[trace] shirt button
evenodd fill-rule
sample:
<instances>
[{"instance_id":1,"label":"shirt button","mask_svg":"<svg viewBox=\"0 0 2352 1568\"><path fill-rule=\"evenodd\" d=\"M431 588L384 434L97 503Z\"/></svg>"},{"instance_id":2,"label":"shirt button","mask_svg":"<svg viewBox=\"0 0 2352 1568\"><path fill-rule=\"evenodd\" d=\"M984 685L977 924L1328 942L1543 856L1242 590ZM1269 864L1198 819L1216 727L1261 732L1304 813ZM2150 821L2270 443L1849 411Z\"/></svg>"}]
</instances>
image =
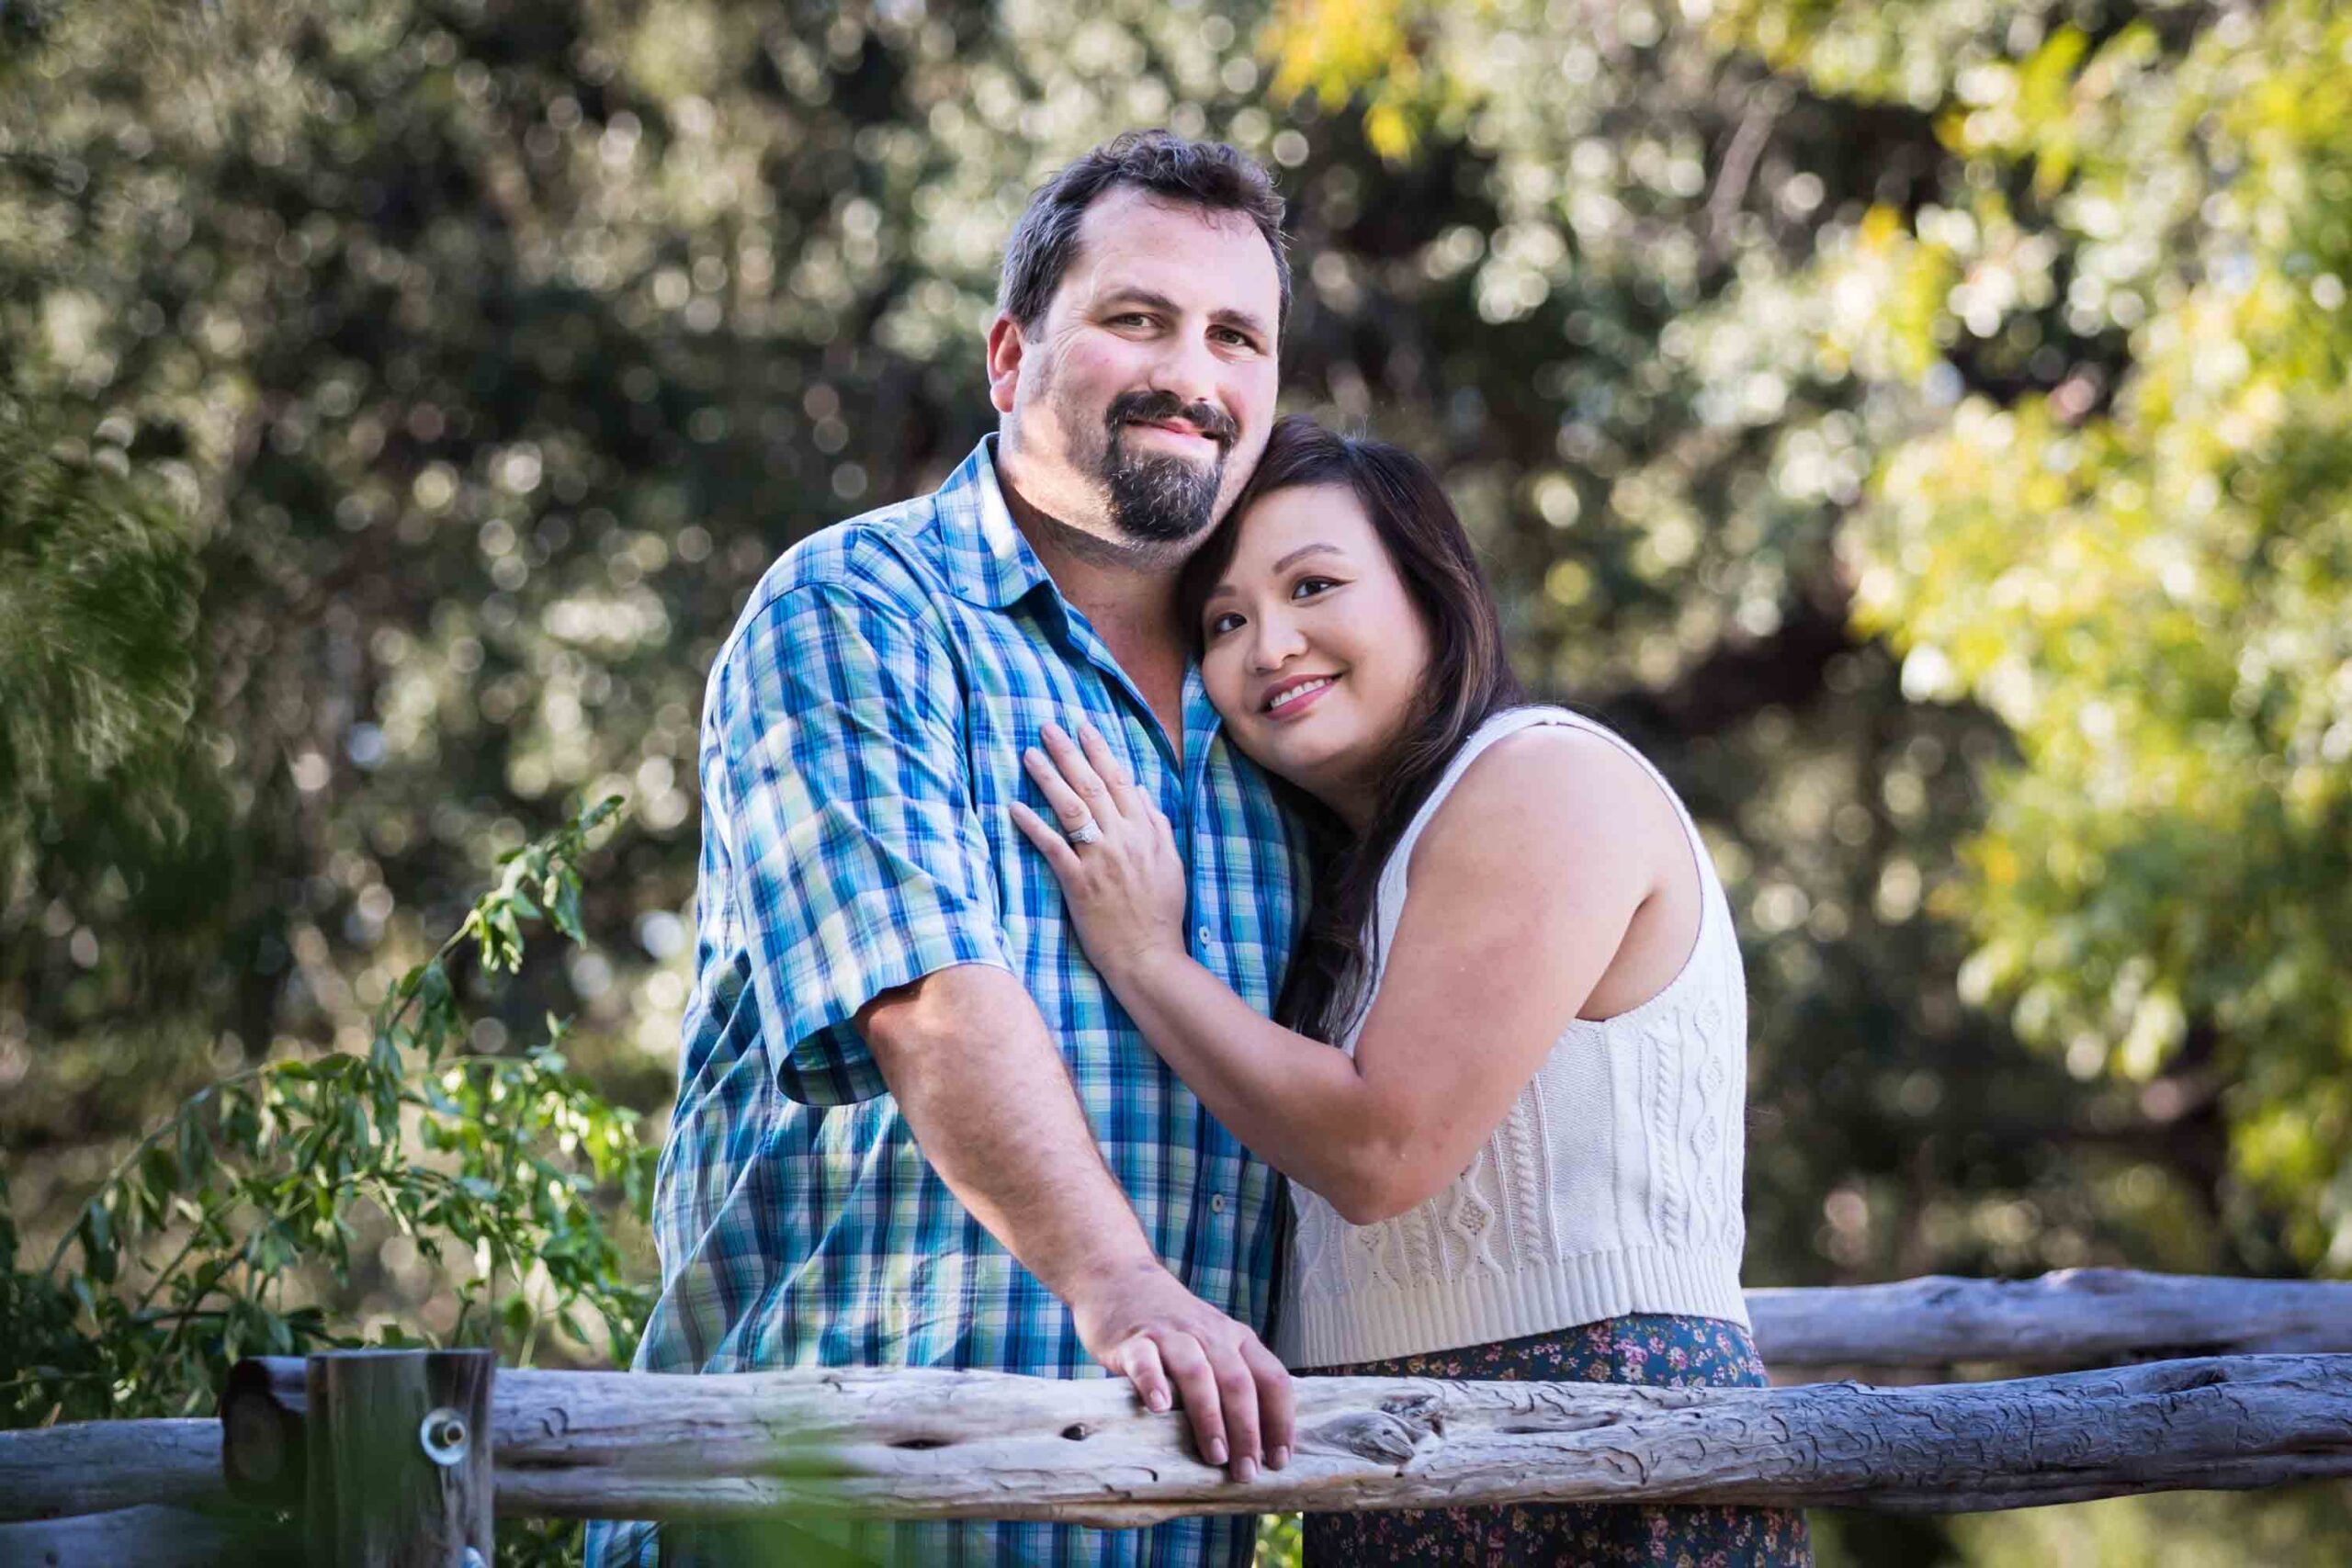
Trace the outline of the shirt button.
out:
<instances>
[{"instance_id":1,"label":"shirt button","mask_svg":"<svg viewBox=\"0 0 2352 1568\"><path fill-rule=\"evenodd\" d=\"M1197 931L1197 940L1201 946L1205 947L1210 946L1212 940L1211 929L1205 925L1201 925Z\"/></svg>"},{"instance_id":2,"label":"shirt button","mask_svg":"<svg viewBox=\"0 0 2352 1568\"><path fill-rule=\"evenodd\" d=\"M1222 1213L1226 1207L1226 1201L1223 1193L1212 1194L1210 1201L1211 1212Z\"/></svg>"}]
</instances>

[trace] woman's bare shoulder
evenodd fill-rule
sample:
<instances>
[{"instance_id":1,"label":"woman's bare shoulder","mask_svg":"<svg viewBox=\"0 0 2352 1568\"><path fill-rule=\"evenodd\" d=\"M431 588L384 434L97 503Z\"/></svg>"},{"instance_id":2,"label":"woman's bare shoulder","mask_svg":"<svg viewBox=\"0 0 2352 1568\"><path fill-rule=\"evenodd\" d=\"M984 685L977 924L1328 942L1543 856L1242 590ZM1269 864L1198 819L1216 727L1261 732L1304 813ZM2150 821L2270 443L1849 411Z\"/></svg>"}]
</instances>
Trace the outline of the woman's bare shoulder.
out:
<instances>
[{"instance_id":1,"label":"woman's bare shoulder","mask_svg":"<svg viewBox=\"0 0 2352 1568\"><path fill-rule=\"evenodd\" d=\"M1604 863L1621 867L1632 861L1657 866L1663 849L1683 850L1679 816L1657 781L1624 743L1580 726L1543 724L1525 727L1489 745L1473 760L1436 810L1414 849L1409 873L1415 883L1442 874L1449 865L1490 872L1498 846L1517 870L1535 874L1600 856Z\"/></svg>"}]
</instances>

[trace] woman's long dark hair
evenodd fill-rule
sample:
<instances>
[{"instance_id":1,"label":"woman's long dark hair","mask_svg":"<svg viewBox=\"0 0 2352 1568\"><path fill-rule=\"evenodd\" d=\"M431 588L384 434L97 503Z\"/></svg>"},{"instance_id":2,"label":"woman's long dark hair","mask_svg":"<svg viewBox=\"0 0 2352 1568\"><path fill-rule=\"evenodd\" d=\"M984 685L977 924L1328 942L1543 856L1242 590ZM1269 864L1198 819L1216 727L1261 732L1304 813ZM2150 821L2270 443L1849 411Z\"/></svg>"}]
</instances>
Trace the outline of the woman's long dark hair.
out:
<instances>
[{"instance_id":1,"label":"woman's long dark hair","mask_svg":"<svg viewBox=\"0 0 2352 1568\"><path fill-rule=\"evenodd\" d=\"M1461 745L1490 715L1527 700L1508 662L1498 613L1467 535L1431 468L1393 445L1340 435L1299 415L1278 421L1251 480L1214 534L1190 558L1180 582L1180 609L1198 643L1205 602L1230 565L1244 518L1256 502L1276 491L1306 486L1343 486L1360 502L1430 632L1431 661L1383 770L1370 829L1358 840L1329 807L1285 780L1272 780L1280 795L1309 827L1315 875L1308 918L1275 1008L1275 1018L1287 1027L1326 1041L1338 1040L1366 998L1361 994L1370 968L1364 935L1381 872L1400 836Z\"/></svg>"}]
</instances>

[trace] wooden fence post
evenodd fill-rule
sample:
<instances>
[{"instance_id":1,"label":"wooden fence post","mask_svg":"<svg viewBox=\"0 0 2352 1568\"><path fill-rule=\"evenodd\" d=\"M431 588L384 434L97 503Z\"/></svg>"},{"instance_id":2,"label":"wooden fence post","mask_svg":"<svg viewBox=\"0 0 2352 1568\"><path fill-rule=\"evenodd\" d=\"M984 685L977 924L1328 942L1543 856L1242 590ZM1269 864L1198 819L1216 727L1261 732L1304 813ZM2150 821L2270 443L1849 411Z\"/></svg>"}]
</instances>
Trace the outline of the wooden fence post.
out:
<instances>
[{"instance_id":1,"label":"wooden fence post","mask_svg":"<svg viewBox=\"0 0 2352 1568\"><path fill-rule=\"evenodd\" d=\"M495 1358L487 1350L365 1350L314 1353L306 1361L306 1509L311 1568L484 1568L493 1560L491 1397Z\"/></svg>"}]
</instances>

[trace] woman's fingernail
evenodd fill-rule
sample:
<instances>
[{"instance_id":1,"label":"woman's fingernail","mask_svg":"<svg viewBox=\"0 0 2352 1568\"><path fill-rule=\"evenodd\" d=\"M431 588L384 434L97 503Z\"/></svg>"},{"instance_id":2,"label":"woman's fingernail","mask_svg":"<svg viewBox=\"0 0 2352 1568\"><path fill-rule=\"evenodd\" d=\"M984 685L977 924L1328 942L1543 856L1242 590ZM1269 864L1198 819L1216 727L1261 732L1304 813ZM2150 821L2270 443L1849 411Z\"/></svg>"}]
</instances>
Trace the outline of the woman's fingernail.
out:
<instances>
[{"instance_id":1,"label":"woman's fingernail","mask_svg":"<svg viewBox=\"0 0 2352 1568\"><path fill-rule=\"evenodd\" d=\"M1208 1459L1212 1464L1221 1466L1227 1462L1227 1446L1223 1440L1216 1440L1211 1443L1208 1452Z\"/></svg>"},{"instance_id":2,"label":"woman's fingernail","mask_svg":"<svg viewBox=\"0 0 2352 1568\"><path fill-rule=\"evenodd\" d=\"M1290 1449L1286 1446L1280 1446L1273 1449L1270 1456L1270 1468L1279 1471L1286 1468L1290 1459Z\"/></svg>"},{"instance_id":3,"label":"woman's fingernail","mask_svg":"<svg viewBox=\"0 0 2352 1568\"><path fill-rule=\"evenodd\" d=\"M1238 1482L1244 1483L1254 1482L1258 1477L1258 1466L1252 1459L1246 1456L1238 1461L1234 1467L1234 1479Z\"/></svg>"},{"instance_id":4,"label":"woman's fingernail","mask_svg":"<svg viewBox=\"0 0 2352 1568\"><path fill-rule=\"evenodd\" d=\"M1170 1407L1169 1396L1164 1393L1156 1391L1148 1396L1147 1403L1149 1409L1156 1413L1165 1413Z\"/></svg>"}]
</instances>

